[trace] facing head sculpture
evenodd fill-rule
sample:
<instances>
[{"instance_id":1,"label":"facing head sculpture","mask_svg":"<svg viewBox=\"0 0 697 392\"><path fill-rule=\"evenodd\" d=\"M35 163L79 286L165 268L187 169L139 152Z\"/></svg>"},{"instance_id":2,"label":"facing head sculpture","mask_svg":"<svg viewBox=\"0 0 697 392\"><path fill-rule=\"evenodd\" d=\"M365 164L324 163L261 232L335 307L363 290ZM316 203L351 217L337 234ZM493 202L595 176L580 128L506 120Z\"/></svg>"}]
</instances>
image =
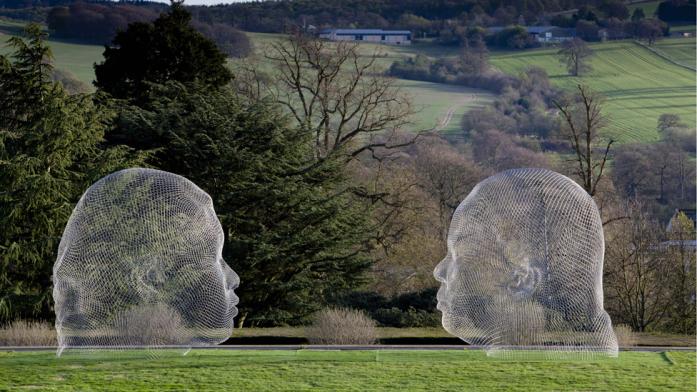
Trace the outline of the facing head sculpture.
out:
<instances>
[{"instance_id":1,"label":"facing head sculpture","mask_svg":"<svg viewBox=\"0 0 697 392\"><path fill-rule=\"evenodd\" d=\"M224 234L209 195L185 178L171 173L150 169L134 168L116 172L97 181L84 194L75 207L64 231L53 270L54 298L59 349L58 356L67 348L111 348L208 345L222 342L231 335L238 299L233 290L239 285L239 278L222 258Z\"/></svg>"},{"instance_id":2,"label":"facing head sculpture","mask_svg":"<svg viewBox=\"0 0 697 392\"><path fill-rule=\"evenodd\" d=\"M569 354L617 356L618 347L609 316L603 309L602 277L604 242L601 219L593 199L576 183L563 175L544 169L513 169L491 176L478 184L458 207L453 216L447 239L448 253L435 269L434 276L442 284L438 293L438 308L442 313L443 328L471 344L485 346L488 355L507 357L525 355L532 352L539 356L555 358L561 353Z\"/></svg>"}]
</instances>

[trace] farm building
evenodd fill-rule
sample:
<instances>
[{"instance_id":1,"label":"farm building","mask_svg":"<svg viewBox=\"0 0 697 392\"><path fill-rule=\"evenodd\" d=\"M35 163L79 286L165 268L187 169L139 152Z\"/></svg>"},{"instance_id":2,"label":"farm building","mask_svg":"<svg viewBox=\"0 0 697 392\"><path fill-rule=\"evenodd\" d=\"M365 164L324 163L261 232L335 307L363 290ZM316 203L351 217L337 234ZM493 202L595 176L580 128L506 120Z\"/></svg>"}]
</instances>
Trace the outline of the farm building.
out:
<instances>
[{"instance_id":1,"label":"farm building","mask_svg":"<svg viewBox=\"0 0 697 392\"><path fill-rule=\"evenodd\" d=\"M411 44L411 32L406 30L393 30L371 29L326 29L321 31L320 32L319 37L325 39L336 41L360 41L400 45L407 45Z\"/></svg>"},{"instance_id":2,"label":"farm building","mask_svg":"<svg viewBox=\"0 0 697 392\"><path fill-rule=\"evenodd\" d=\"M523 26L526 30L529 36L530 36L540 43L557 43L572 39L576 34L575 28L563 28L555 26ZM496 34L506 29L506 27L490 27L486 29L488 34Z\"/></svg>"},{"instance_id":3,"label":"farm building","mask_svg":"<svg viewBox=\"0 0 697 392\"><path fill-rule=\"evenodd\" d=\"M537 41L542 43L553 42L562 42L573 38L576 34L575 29L571 28L564 28L553 26L528 26L526 29L529 35L536 39Z\"/></svg>"}]
</instances>

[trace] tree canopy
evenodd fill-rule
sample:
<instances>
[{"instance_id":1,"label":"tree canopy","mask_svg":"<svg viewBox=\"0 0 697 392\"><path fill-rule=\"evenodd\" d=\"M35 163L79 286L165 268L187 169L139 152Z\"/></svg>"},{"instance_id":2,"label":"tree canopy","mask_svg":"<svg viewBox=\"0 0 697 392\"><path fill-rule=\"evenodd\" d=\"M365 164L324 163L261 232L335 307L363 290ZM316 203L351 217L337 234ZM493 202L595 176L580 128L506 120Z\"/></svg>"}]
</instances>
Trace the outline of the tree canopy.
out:
<instances>
[{"instance_id":1,"label":"tree canopy","mask_svg":"<svg viewBox=\"0 0 697 392\"><path fill-rule=\"evenodd\" d=\"M59 83L51 81L51 52L45 42L46 36L38 25L30 25L26 30L26 38L12 37L9 42L13 50L9 56L0 56L0 141L0 257L0 321L20 317L51 318L51 270L62 231L75 203L86 188L93 180L107 173L139 162L138 156L123 147L101 148L104 132L112 113L94 105L90 96L79 94L70 96Z\"/></svg>"},{"instance_id":2,"label":"tree canopy","mask_svg":"<svg viewBox=\"0 0 697 392\"><path fill-rule=\"evenodd\" d=\"M224 258L240 276L240 314L238 324L264 325L299 322L323 305L326 294L359 285L370 262L365 251L366 213L354 204L342 185L344 178L340 162L329 159L311 166L312 146L307 133L289 127L288 122L274 107L264 102L248 103L240 99L229 86L211 92L205 86L187 87L179 83L153 86L146 106L128 106L119 114L118 127L131 132L122 132L129 142L142 148L155 150L151 163L158 168L185 176L210 194L225 232Z\"/></svg>"},{"instance_id":3,"label":"tree canopy","mask_svg":"<svg viewBox=\"0 0 697 392\"><path fill-rule=\"evenodd\" d=\"M143 22L132 23L126 30L117 34L113 41L113 46L105 46L103 62L95 65L96 80L94 85L100 90L106 92L117 98L138 100L144 97L149 90L148 83L164 83L168 81L176 81L184 83L191 83L195 81L210 87L217 87L225 84L232 79L232 74L225 66L226 56L216 47L215 43L196 31L191 25L191 14L178 2L174 2L169 11L151 23Z\"/></svg>"}]
</instances>

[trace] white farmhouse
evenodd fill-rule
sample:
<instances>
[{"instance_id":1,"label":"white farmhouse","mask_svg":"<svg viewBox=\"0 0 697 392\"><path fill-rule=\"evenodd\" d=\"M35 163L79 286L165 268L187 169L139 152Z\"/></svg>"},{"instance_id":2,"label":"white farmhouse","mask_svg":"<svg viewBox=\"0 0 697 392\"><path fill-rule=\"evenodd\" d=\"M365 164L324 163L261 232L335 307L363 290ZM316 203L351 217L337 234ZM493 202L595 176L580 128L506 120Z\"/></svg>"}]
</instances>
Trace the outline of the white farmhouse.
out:
<instances>
[{"instance_id":1,"label":"white farmhouse","mask_svg":"<svg viewBox=\"0 0 697 392\"><path fill-rule=\"evenodd\" d=\"M336 41L359 41L400 45L411 45L411 32L406 30L393 30L371 29L325 29L320 31L319 37L325 39Z\"/></svg>"}]
</instances>

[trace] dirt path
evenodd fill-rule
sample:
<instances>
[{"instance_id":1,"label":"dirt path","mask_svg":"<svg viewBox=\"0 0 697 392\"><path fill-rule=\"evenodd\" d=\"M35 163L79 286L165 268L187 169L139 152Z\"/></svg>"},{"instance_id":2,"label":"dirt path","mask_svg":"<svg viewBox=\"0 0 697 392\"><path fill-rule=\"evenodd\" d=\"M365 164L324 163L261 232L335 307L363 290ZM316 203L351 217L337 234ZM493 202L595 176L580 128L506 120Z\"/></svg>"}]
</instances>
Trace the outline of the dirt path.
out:
<instances>
[{"instance_id":1,"label":"dirt path","mask_svg":"<svg viewBox=\"0 0 697 392\"><path fill-rule=\"evenodd\" d=\"M448 126L453 117L456 110L467 103L476 100L476 94L471 94L454 104L449 107L445 115L439 120L437 125L432 129L435 131L440 131Z\"/></svg>"}]
</instances>

